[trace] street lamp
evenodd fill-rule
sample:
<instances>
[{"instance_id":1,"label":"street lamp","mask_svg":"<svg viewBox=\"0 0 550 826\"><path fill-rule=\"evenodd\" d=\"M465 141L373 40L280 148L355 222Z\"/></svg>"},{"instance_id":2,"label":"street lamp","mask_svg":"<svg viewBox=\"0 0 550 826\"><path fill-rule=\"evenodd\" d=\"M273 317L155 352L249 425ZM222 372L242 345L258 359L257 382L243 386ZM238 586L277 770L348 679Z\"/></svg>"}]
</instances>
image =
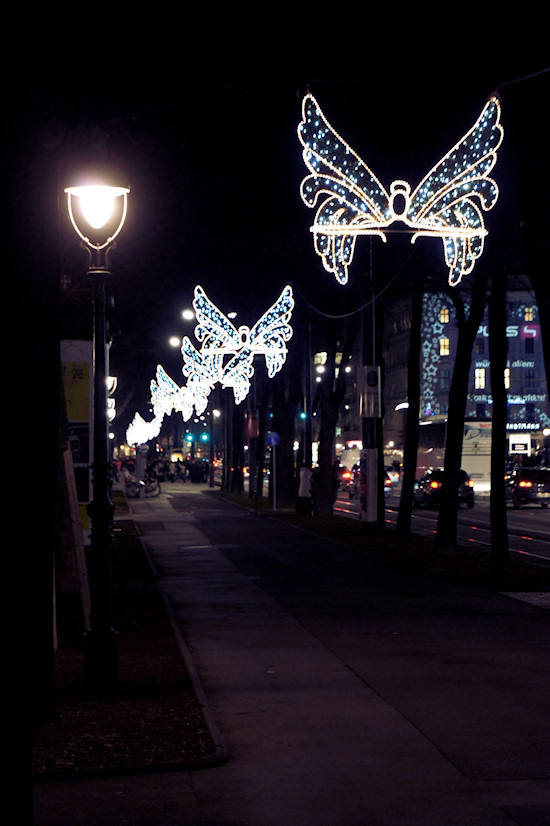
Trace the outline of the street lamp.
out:
<instances>
[{"instance_id":1,"label":"street lamp","mask_svg":"<svg viewBox=\"0 0 550 826\"><path fill-rule=\"evenodd\" d=\"M92 473L93 497L88 509L91 519L91 542L89 562L90 602L90 629L86 632L84 654L84 673L86 681L95 689L110 691L118 682L118 656L117 635L112 626L112 586L111 555L113 543L113 521L114 507L111 497L109 473L108 414L108 351L106 329L106 300L105 281L109 273L109 253L125 221L129 188L87 182L85 185L67 187L68 211L71 222L89 255L88 274L94 279L93 305L94 313L93 336L94 411L93 422L93 454Z\"/></svg>"}]
</instances>

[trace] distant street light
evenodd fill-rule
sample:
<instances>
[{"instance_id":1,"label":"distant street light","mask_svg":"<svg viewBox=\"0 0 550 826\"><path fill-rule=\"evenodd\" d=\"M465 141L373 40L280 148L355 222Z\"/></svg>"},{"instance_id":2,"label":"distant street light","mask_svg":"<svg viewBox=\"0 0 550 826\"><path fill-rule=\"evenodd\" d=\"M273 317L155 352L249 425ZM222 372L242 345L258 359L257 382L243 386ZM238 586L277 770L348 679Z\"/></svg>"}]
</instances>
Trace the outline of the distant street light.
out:
<instances>
[{"instance_id":1,"label":"distant street light","mask_svg":"<svg viewBox=\"0 0 550 826\"><path fill-rule=\"evenodd\" d=\"M88 273L93 277L94 290L93 361L94 384L93 457L92 471L93 499L89 506L91 521L91 545L89 563L90 599L90 629L86 632L84 656L85 680L96 689L111 690L118 682L118 656L117 635L112 626L112 586L111 555L113 543L113 522L114 506L111 498L109 472L108 416L108 352L106 330L106 307L105 280L110 273L108 254L125 221L129 188L88 182L84 185L66 187L68 213L73 226L89 253Z\"/></svg>"}]
</instances>

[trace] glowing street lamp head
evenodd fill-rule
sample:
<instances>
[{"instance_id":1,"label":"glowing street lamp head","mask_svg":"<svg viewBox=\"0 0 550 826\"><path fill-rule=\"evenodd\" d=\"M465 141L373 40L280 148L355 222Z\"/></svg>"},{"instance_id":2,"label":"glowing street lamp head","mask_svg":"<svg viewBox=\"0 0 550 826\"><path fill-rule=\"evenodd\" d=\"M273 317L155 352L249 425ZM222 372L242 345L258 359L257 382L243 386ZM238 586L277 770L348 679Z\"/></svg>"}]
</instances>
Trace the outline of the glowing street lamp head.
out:
<instances>
[{"instance_id":1,"label":"glowing street lamp head","mask_svg":"<svg viewBox=\"0 0 550 826\"><path fill-rule=\"evenodd\" d=\"M125 221L127 209L127 197L130 190L126 187L97 184L88 184L80 186L70 186L65 189L68 199L68 212L75 231L90 248L99 250L108 246L120 232Z\"/></svg>"},{"instance_id":2,"label":"glowing street lamp head","mask_svg":"<svg viewBox=\"0 0 550 826\"><path fill-rule=\"evenodd\" d=\"M86 185L88 186L70 187L65 190L69 194L81 198L81 205L83 214L86 221L95 229L100 229L105 226L112 216L115 198L125 194L129 190L119 187L113 187L98 185Z\"/></svg>"}]
</instances>

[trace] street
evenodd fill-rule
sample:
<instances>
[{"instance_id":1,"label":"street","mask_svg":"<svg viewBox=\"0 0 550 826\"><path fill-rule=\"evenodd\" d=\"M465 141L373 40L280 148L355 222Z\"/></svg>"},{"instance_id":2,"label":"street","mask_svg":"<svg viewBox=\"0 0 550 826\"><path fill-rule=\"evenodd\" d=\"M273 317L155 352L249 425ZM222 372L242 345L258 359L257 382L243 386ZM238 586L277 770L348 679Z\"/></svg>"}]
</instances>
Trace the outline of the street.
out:
<instances>
[{"instance_id":1,"label":"street","mask_svg":"<svg viewBox=\"0 0 550 826\"><path fill-rule=\"evenodd\" d=\"M242 826L472 826L530 826L547 822L550 806L547 699L549 634L548 611L530 595L456 586L423 579L334 542L326 541L271 517L258 517L215 496L204 485L168 485L159 497L130 500L130 511L158 574L158 586L166 596L230 758L226 764L203 771L124 774L40 784L35 789L38 826L92 826L172 824L238 824Z\"/></svg>"},{"instance_id":2,"label":"street","mask_svg":"<svg viewBox=\"0 0 550 826\"><path fill-rule=\"evenodd\" d=\"M550 512L538 506L525 506L518 510L508 506L506 512L510 551L531 558L533 562L550 562ZM490 549L490 516L488 496L477 496L474 509L460 508L458 519L458 537L460 542L473 544ZM438 513L437 509L414 509L412 516L412 532L424 535L432 535L436 532ZM349 499L348 492L340 489L334 511L339 514L357 518L359 511L358 499ZM388 524L396 525L400 494L400 485L395 485L386 500L386 520Z\"/></svg>"}]
</instances>

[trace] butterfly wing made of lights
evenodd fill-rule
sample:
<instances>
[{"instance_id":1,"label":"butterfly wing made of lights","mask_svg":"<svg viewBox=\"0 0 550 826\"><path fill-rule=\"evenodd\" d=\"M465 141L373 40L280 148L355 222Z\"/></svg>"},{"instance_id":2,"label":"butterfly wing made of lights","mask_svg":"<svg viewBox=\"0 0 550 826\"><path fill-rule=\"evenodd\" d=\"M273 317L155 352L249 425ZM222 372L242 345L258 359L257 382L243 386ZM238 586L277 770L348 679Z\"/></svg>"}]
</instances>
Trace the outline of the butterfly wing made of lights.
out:
<instances>
[{"instance_id":1,"label":"butterfly wing made of lights","mask_svg":"<svg viewBox=\"0 0 550 826\"><path fill-rule=\"evenodd\" d=\"M220 368L217 357L205 355L194 347L187 335L183 338L181 350L183 361L182 373L187 377L187 388L191 396L196 411L199 415L206 409L209 396L214 386L220 377Z\"/></svg>"},{"instance_id":2,"label":"butterfly wing made of lights","mask_svg":"<svg viewBox=\"0 0 550 826\"><path fill-rule=\"evenodd\" d=\"M240 348L240 338L236 329L229 319L215 306L205 293L201 286L196 286L193 303L198 324L195 329L195 336L201 344L201 351L213 354L219 351L234 352Z\"/></svg>"},{"instance_id":3,"label":"butterfly wing made of lights","mask_svg":"<svg viewBox=\"0 0 550 826\"><path fill-rule=\"evenodd\" d=\"M250 379L253 373L252 361L253 357L241 335L230 321L211 301L200 286L196 286L194 297L194 306L198 323L195 329L195 336L201 344L200 356L205 367L210 373L214 381L219 381L222 387L232 387L237 404L245 398L250 388ZM229 355L229 361L225 360Z\"/></svg>"},{"instance_id":4,"label":"butterfly wing made of lights","mask_svg":"<svg viewBox=\"0 0 550 826\"><path fill-rule=\"evenodd\" d=\"M449 268L449 283L454 286L461 280L462 276L472 271L476 260L482 253L486 233L482 212L492 209L498 197L498 187L489 175L497 160L497 151L504 135L500 122L500 106L497 98L493 97L487 103L477 121L469 131L425 177L411 195L405 221L412 228L417 230L412 240L421 235L437 235L442 237L446 264Z\"/></svg>"},{"instance_id":5,"label":"butterfly wing made of lights","mask_svg":"<svg viewBox=\"0 0 550 826\"><path fill-rule=\"evenodd\" d=\"M254 372L253 365L253 353L249 347L243 347L240 352L234 355L225 366L220 381L223 388L231 387L233 390L235 401L238 405L245 399L250 390L250 381Z\"/></svg>"},{"instance_id":6,"label":"butterfly wing made of lights","mask_svg":"<svg viewBox=\"0 0 550 826\"><path fill-rule=\"evenodd\" d=\"M287 349L286 345L293 333L290 321L295 302L293 296L291 286L286 286L277 300L267 312L259 319L250 332L250 348L253 354L260 354L264 355L269 378L273 377L282 367L286 359Z\"/></svg>"},{"instance_id":7,"label":"butterfly wing made of lights","mask_svg":"<svg viewBox=\"0 0 550 826\"><path fill-rule=\"evenodd\" d=\"M182 418L187 422L193 414L194 402L193 394L187 386L180 387L170 378L162 366L158 364L156 374L156 380L152 380L150 385L151 393L151 401L155 417L170 415L173 410L182 414Z\"/></svg>"},{"instance_id":8,"label":"butterfly wing made of lights","mask_svg":"<svg viewBox=\"0 0 550 826\"><path fill-rule=\"evenodd\" d=\"M263 355L270 379L283 367L287 352L286 343L292 336L292 329L289 323L294 303L291 286L286 286L276 302L256 323L251 330L244 328L240 328L240 349L227 364L223 372L222 385L233 387L236 402L240 403L247 396L250 389L250 380L253 374L253 359L255 355Z\"/></svg>"},{"instance_id":9,"label":"butterfly wing made of lights","mask_svg":"<svg viewBox=\"0 0 550 826\"><path fill-rule=\"evenodd\" d=\"M341 284L347 283L349 266L352 262L357 234L374 234L386 239L382 229L390 224L392 219L388 193L373 173L329 124L313 96L308 94L304 99L302 109L302 120L298 129L299 138L303 146L303 160L310 173L301 183L301 196L308 207L318 206L313 227L316 251L322 258L325 269L333 273Z\"/></svg>"},{"instance_id":10,"label":"butterfly wing made of lights","mask_svg":"<svg viewBox=\"0 0 550 826\"><path fill-rule=\"evenodd\" d=\"M148 441L157 437L160 431L164 417L154 418L151 422L147 422L136 412L132 421L128 427L126 433L126 440L129 445L133 445L144 444Z\"/></svg>"}]
</instances>

